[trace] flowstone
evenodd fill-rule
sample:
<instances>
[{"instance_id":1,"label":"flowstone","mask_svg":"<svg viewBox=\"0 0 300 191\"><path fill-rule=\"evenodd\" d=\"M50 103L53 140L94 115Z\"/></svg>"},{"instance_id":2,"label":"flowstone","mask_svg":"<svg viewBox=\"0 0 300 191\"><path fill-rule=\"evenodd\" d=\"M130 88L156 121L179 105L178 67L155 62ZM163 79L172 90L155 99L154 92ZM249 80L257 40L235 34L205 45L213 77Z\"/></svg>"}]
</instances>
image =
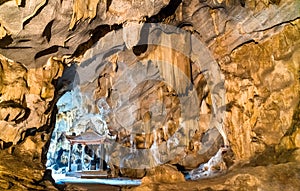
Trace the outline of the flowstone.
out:
<instances>
[{"instance_id":1,"label":"flowstone","mask_svg":"<svg viewBox=\"0 0 300 191\"><path fill-rule=\"evenodd\" d=\"M64 133L54 132L54 139L58 141L66 141L60 145L68 145L67 140L60 137L67 135L79 135L87 131L91 125L99 135L104 136L115 135L116 139L105 145L106 151L104 159L112 166L119 168L122 176L140 177L145 173L145 169L149 169L166 163L183 165L187 169L191 169L208 160L207 167L214 168L217 159L221 162L224 148L218 151L221 145L230 146L222 123L225 111L225 97L224 78L215 60L210 57L207 49L191 34L178 28L166 25L150 24L125 24L121 30L109 33L83 55L83 60L76 69L76 78L74 82L75 89L63 96L57 103L59 109L57 125L67 125ZM132 48L138 46L142 42L150 46L143 57L129 56ZM130 30L138 33L144 38L141 42L129 37ZM190 167L187 161L190 156L198 157ZM218 173L222 173L226 168L224 162ZM194 174L199 171L193 171L193 179L199 177ZM69 151L64 148L57 148L56 153L60 150ZM205 174L208 177L218 172ZM106 39L116 39L111 43ZM147 28L148 32L140 28ZM82 149L76 153L83 153ZM58 157L52 156L53 160Z\"/></svg>"}]
</instances>

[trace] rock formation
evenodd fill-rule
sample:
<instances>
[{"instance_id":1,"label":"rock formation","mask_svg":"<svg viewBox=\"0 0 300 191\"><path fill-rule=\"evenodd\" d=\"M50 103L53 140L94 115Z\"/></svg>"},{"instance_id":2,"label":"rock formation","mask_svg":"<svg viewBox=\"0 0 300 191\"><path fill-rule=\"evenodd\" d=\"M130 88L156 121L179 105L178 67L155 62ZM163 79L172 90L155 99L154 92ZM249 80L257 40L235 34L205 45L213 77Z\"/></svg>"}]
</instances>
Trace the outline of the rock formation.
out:
<instances>
[{"instance_id":1,"label":"rock formation","mask_svg":"<svg viewBox=\"0 0 300 191\"><path fill-rule=\"evenodd\" d=\"M50 144L51 138L57 140L61 134L55 134L62 125L70 133L81 134L90 124L114 141L107 149L111 162L122 176L143 178L142 185L134 190L169 190L173 189L192 190L299 190L300 132L299 76L300 50L300 3L296 0L192 0L182 1L176 0L136 1L120 0L92 1L75 0L62 1L2 0L0 4L0 179L0 190L52 190L63 189L56 185L46 169L47 155L55 150ZM212 179L186 181L177 168L189 171L206 162L217 153L222 144L229 147L221 162L227 171ZM71 106L63 98L68 94L72 94ZM214 166L218 172L223 166ZM97 122L101 114L101 124Z\"/></svg>"}]
</instances>

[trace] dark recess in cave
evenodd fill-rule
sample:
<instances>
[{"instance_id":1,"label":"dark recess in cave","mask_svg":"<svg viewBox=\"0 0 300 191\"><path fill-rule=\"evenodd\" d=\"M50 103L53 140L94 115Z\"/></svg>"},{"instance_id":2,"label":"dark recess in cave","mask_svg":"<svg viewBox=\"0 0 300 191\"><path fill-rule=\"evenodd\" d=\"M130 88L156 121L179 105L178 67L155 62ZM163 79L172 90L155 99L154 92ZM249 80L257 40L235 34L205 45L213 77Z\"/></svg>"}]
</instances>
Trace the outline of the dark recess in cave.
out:
<instances>
[{"instance_id":1,"label":"dark recess in cave","mask_svg":"<svg viewBox=\"0 0 300 191\"><path fill-rule=\"evenodd\" d=\"M31 17L24 21L22 25L23 29L24 29L26 25L30 23L31 19L35 17L34 16L39 14L40 14L40 13L43 9L48 3L48 0L46 0L44 4L40 7L39 8L32 17ZM25 0L22 0L21 6L23 6L24 5L25 7Z\"/></svg>"},{"instance_id":2,"label":"dark recess in cave","mask_svg":"<svg viewBox=\"0 0 300 191\"><path fill-rule=\"evenodd\" d=\"M51 30L54 20L53 20L49 22L44 29L44 32L43 30L42 36L46 38L47 42L49 42L51 38L51 34L52 36L51 31Z\"/></svg>"},{"instance_id":3,"label":"dark recess in cave","mask_svg":"<svg viewBox=\"0 0 300 191\"><path fill-rule=\"evenodd\" d=\"M94 29L90 31L90 34L91 38L87 41L79 45L76 49L72 56L75 57L77 57L84 54L85 51L92 47L92 45L96 43L97 41L108 33L114 30L117 30L122 28L122 24L116 24L112 25L102 25L98 26Z\"/></svg>"},{"instance_id":4,"label":"dark recess in cave","mask_svg":"<svg viewBox=\"0 0 300 191\"><path fill-rule=\"evenodd\" d=\"M0 48L4 48L13 42L13 40L10 35L6 35L4 38L0 39Z\"/></svg>"},{"instance_id":5,"label":"dark recess in cave","mask_svg":"<svg viewBox=\"0 0 300 191\"><path fill-rule=\"evenodd\" d=\"M138 43L139 44L135 46L131 49L133 49L133 53L137 56L140 56L141 54L146 52L148 47L148 41L149 29L149 25L143 25L142 29L141 30L140 39Z\"/></svg>"},{"instance_id":6,"label":"dark recess in cave","mask_svg":"<svg viewBox=\"0 0 300 191\"><path fill-rule=\"evenodd\" d=\"M180 4L181 2L182 4L182 0L171 0L168 5L160 10L158 14L154 15L149 18L147 18L146 23L156 23L163 22L164 19L174 14L176 10Z\"/></svg>"},{"instance_id":7,"label":"dark recess in cave","mask_svg":"<svg viewBox=\"0 0 300 191\"><path fill-rule=\"evenodd\" d=\"M54 53L58 51L59 46L55 45L53 46L52 46L49 48L43 50L37 53L36 54L34 57L34 59L37 59L44 56Z\"/></svg>"}]
</instances>

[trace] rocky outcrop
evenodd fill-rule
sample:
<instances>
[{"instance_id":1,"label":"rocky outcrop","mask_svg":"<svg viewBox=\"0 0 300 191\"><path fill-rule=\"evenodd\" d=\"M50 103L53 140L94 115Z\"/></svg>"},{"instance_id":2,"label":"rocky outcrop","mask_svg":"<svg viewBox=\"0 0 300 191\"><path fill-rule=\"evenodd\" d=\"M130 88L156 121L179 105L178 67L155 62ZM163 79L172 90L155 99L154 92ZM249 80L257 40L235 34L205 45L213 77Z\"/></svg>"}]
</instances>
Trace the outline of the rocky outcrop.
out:
<instances>
[{"instance_id":1,"label":"rocky outcrop","mask_svg":"<svg viewBox=\"0 0 300 191\"><path fill-rule=\"evenodd\" d=\"M72 129L69 133L81 133L89 122L88 114L96 119L101 112L96 106L100 99L109 109L104 118L105 128L115 140L107 153L122 176L139 177L146 176L141 187L135 190L149 189L168 190L174 189L215 190L237 190L244 188L251 190L275 190L282 187L292 190L300 187L295 177L299 177L299 150L300 144L299 111L299 88L300 38L299 1L294 0L280 1L245 0L169 1L129 1L125 0L101 1L5 1L0 1L0 156L0 188L15 190L33 189L42 190L56 189L45 172L46 158L49 146L56 122L66 120L71 128L76 123L81 129ZM223 158L229 173L214 180L188 181L184 182L183 177L171 164L186 170L190 170L209 160L223 144L230 145L231 152ZM58 110L56 104L66 91L76 92L75 86L81 90L77 94L84 97L75 109ZM174 26L170 28L151 28L143 23L158 23ZM281 175L288 177L282 180Z\"/></svg>"},{"instance_id":2,"label":"rocky outcrop","mask_svg":"<svg viewBox=\"0 0 300 191\"><path fill-rule=\"evenodd\" d=\"M51 110L53 103L55 88L53 82L62 75L63 67L61 63L53 61L50 57L48 62L43 68L33 69L28 69L21 64L13 61L1 56L1 100L0 104L1 110L1 126L0 124L1 133L0 137L1 141L1 185L1 189L24 189L28 188L37 189L43 189L45 185L44 186L38 185L38 182L43 179L45 167L44 168L46 150L47 144L51 135L51 129L54 128Z\"/></svg>"},{"instance_id":3,"label":"rocky outcrop","mask_svg":"<svg viewBox=\"0 0 300 191\"><path fill-rule=\"evenodd\" d=\"M109 31L113 30L116 25L122 24L128 21L136 21L143 20L144 17L149 17L159 12L161 8L167 5L168 1L133 1L133 3L126 1L89 1L88 3L80 0L74 1L26 1L18 7L14 1L2 2L0 15L2 28L4 28L7 34L5 37L2 37L2 42L0 46L2 55L15 61L31 67L40 67L45 64L47 60L50 56L63 57L65 58L75 53L80 54L83 49L88 47ZM15 54L16 50L20 53Z\"/></svg>"},{"instance_id":4,"label":"rocky outcrop","mask_svg":"<svg viewBox=\"0 0 300 191\"><path fill-rule=\"evenodd\" d=\"M231 110L228 114L228 129L232 142L239 143L236 149L233 143L232 147L235 151L236 157L242 159L247 159L254 156L258 152L264 151L267 146L279 144L281 139L291 127L293 114L299 101L299 86L298 73L299 69L298 60L299 49L296 44L299 42L299 20L287 26L278 34L272 36L269 40L265 40L259 43L251 42L233 51L229 57L230 62L221 66L226 73L228 73L226 81L227 85L227 98L229 102L233 103ZM284 44L289 41L291 42L288 49Z\"/></svg>"},{"instance_id":5,"label":"rocky outcrop","mask_svg":"<svg viewBox=\"0 0 300 191\"><path fill-rule=\"evenodd\" d=\"M213 180L210 179L198 181L193 181L165 183L161 180L159 184L155 181L145 183L138 187L131 189L123 189L126 190L133 190L137 191L142 190L157 190L161 191L166 190L184 190L188 191L191 190L204 191L233 190L231 191L240 190L264 190L268 191L285 189L286 190L296 190L300 187L298 179L299 175L299 163L284 163L286 164L271 165L267 167L263 166L239 168L239 171L232 171L227 174L226 175Z\"/></svg>"}]
</instances>

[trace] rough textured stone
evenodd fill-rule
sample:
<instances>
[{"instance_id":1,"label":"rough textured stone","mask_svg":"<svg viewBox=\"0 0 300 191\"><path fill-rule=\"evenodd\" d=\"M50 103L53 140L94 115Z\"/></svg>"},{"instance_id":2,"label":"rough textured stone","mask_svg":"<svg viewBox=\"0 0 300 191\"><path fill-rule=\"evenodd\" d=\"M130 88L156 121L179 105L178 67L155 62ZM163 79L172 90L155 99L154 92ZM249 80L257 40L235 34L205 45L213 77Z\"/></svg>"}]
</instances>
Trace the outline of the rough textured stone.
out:
<instances>
[{"instance_id":1,"label":"rough textured stone","mask_svg":"<svg viewBox=\"0 0 300 191\"><path fill-rule=\"evenodd\" d=\"M73 1L70 0L66 1L26 1L23 6L17 6L14 1L9 1L1 3L0 20L1 26L10 32L6 34L6 38L2 38L0 45L1 54L15 61L34 68L43 66L50 56L64 57L63 56L71 55L79 51L97 40L113 28L108 27L119 23L121 25L127 21L138 21L158 13L163 6L167 5L168 1L160 0L162 1L89 1L87 2L79 0ZM16 50L20 53L15 54Z\"/></svg>"},{"instance_id":2,"label":"rough textured stone","mask_svg":"<svg viewBox=\"0 0 300 191\"><path fill-rule=\"evenodd\" d=\"M230 171L226 175L219 177L215 179L211 179L195 181L187 181L183 183L180 182L168 184L169 183L157 182L151 183L145 182L140 187L135 188L129 190L162 190L182 190L186 191L193 190L201 191L210 190L214 191L221 190L264 190L268 191L285 189L286 190L298 190L300 186L298 181L299 175L299 168L300 168L298 163L288 163L282 164L265 166L251 167L247 167L239 168L238 171L234 170ZM123 189L128 190L130 189Z\"/></svg>"},{"instance_id":3,"label":"rough textured stone","mask_svg":"<svg viewBox=\"0 0 300 191\"><path fill-rule=\"evenodd\" d=\"M266 145L275 145L279 144L281 138L291 126L293 114L299 100L299 63L299 55L299 48L295 45L299 40L300 34L298 29L299 25L299 21L295 21L293 25L286 26L283 31L269 39L258 44L254 43L247 44L233 51L230 57L230 63L220 65L224 72L228 73L226 81L228 103L233 103L231 110L228 114L228 131L230 139L233 144L232 146L237 158L246 159L253 156L256 152L260 152L264 150ZM290 42L289 51L289 59L284 59L286 52L279 53L284 47L278 42Z\"/></svg>"},{"instance_id":4,"label":"rough textured stone","mask_svg":"<svg viewBox=\"0 0 300 191\"><path fill-rule=\"evenodd\" d=\"M1 119L0 126L1 132L0 136L1 148L1 163L0 165L2 169L0 175L1 179L5 180L3 183L5 189L11 188L16 190L29 188L36 189L44 189L44 186L35 183L43 179L43 172L45 169L44 162L45 156L44 156L47 146L48 141L50 136L49 131L52 125L51 112L46 112L51 108L55 89L52 83L54 79L56 79L62 75L63 68L60 62L52 63L54 62L51 57L44 68L36 69L27 69L22 64L14 62L2 56L1 57ZM22 170L19 170L20 166ZM9 171L13 174L8 173Z\"/></svg>"},{"instance_id":5,"label":"rough textured stone","mask_svg":"<svg viewBox=\"0 0 300 191\"><path fill-rule=\"evenodd\" d=\"M159 166L154 168L147 172L146 176L142 179L142 184L157 183L157 182L166 183L174 183L185 182L185 179L182 173L177 170L176 167L169 165L162 165L164 166ZM166 177L166 174L170 175Z\"/></svg>"},{"instance_id":6,"label":"rough textured stone","mask_svg":"<svg viewBox=\"0 0 300 191\"><path fill-rule=\"evenodd\" d=\"M120 146L112 147L110 155L115 157L115 163L122 176L141 177L146 173L145 166L155 166L161 162L175 164L187 170L194 168L207 161L213 156L222 143L221 135L214 129L209 129L213 111L213 90L192 56L191 60L178 52L164 47L149 46L145 48L133 46L139 41L140 30L125 31L122 39L114 38L118 30L128 25L141 26L145 22L155 22L173 25L190 32L212 53L203 57L203 61L210 56L216 60L225 80L226 102L226 116L223 122L233 154L226 162L228 166L235 164L229 169L227 174L210 180L190 181L175 183L174 180L183 181L183 174L169 166L158 167L149 171L149 176L137 190L262 190L299 190L300 133L299 128L299 73L300 53L299 44L300 38L299 1L293 0L282 1L276 0L209 0L205 1L189 0L183 2L175 0L145 1L110 0L104 1L31 1L12 1L2 0L0 4L0 179L0 189L21 190L55 190L49 178L45 177L46 154L49 149L49 143L54 127L57 110L55 105L60 97L67 91L72 89L74 80L79 76L82 83L86 80L79 75L97 76L91 86L82 88L82 92L89 92L93 99L85 99L87 112L98 113L93 101L103 97L114 111L107 119L109 132L118 137L116 143ZM187 84L181 76L174 71L175 66L192 81L197 95L200 120L195 116L182 120L179 98L186 93ZM76 75L76 62L83 68L98 50L113 41L117 45L114 50L123 47L125 51L120 53L110 52L105 58L108 63L104 68L94 68ZM187 39L171 34L169 39L176 48L189 43ZM159 83L155 80L144 80L145 76L156 76L159 72L172 86ZM137 66L135 75L122 73L125 66L121 62ZM162 58L174 65L157 64L157 69L146 61ZM198 129L192 132L178 131L178 138L171 138L183 122L187 129ZM69 121L74 118L74 112L66 112L58 116ZM135 170L123 168L120 164L129 165L140 165L141 169ZM139 149L152 149L154 154L150 158L147 152L139 153ZM120 108L118 104L127 99L131 104ZM138 67L148 67L147 73L138 73ZM131 131L140 130L142 126L144 131L132 136ZM236 165L241 162L248 163L250 165ZM127 127L134 124L130 129L124 128L120 123ZM86 131L79 128L73 132ZM121 148L128 148L123 154ZM88 123L81 123L82 127Z\"/></svg>"}]
</instances>

